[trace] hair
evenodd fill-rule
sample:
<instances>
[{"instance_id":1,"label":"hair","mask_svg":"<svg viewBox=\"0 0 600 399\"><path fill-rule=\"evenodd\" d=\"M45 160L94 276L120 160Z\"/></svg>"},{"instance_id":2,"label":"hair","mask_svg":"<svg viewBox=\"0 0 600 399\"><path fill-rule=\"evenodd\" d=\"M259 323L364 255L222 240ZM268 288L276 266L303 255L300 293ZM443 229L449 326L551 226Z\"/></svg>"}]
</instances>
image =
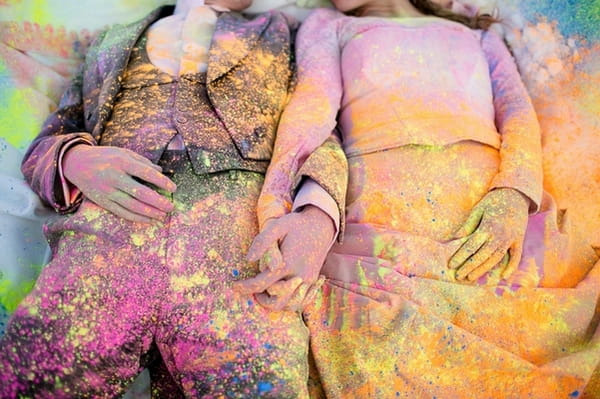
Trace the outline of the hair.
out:
<instances>
[{"instance_id":1,"label":"hair","mask_svg":"<svg viewBox=\"0 0 600 399\"><path fill-rule=\"evenodd\" d=\"M496 18L489 14L478 14L472 17L455 13L430 0L409 0L411 4L426 15L432 15L454 21L465 25L473 29L481 29L486 30L494 23L499 21Z\"/></svg>"},{"instance_id":2,"label":"hair","mask_svg":"<svg viewBox=\"0 0 600 399\"><path fill-rule=\"evenodd\" d=\"M426 15L431 15L446 19L463 24L470 28L486 30L494 23L499 22L499 20L490 14L478 14L474 16L469 16L455 13L431 0L409 0L410 3L421 12ZM364 10L362 8L358 8L349 13L349 15L360 16Z\"/></svg>"}]
</instances>

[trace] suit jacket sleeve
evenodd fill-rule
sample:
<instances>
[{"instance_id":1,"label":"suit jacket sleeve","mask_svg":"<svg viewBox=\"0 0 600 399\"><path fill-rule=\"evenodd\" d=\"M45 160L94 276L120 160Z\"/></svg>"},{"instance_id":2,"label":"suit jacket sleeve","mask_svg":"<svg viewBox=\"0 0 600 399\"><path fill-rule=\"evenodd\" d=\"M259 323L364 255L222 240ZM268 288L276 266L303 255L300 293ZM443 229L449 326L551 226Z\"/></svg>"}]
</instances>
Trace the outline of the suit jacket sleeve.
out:
<instances>
[{"instance_id":1,"label":"suit jacket sleeve","mask_svg":"<svg viewBox=\"0 0 600 399\"><path fill-rule=\"evenodd\" d=\"M95 145L96 141L89 132L86 132L84 117L84 107L83 80L85 64L82 64L61 99L57 110L46 119L39 134L33 141L26 153L22 162L21 169L28 184L41 198L47 204L59 212L64 213L74 210L81 200L71 201L63 194L68 191L67 184L60 172L60 163L63 153L63 149L74 144L78 141L91 145ZM100 35L96 42L102 40Z\"/></svg>"},{"instance_id":2,"label":"suit jacket sleeve","mask_svg":"<svg viewBox=\"0 0 600 399\"><path fill-rule=\"evenodd\" d=\"M290 212L295 187L303 177L308 177L318 183L331 195L338 205L341 222L344 217L345 196L347 181L347 167L346 160L338 139L331 135L336 127L336 116L340 106L342 91L339 50L335 20L337 13L331 10L315 10L300 27L296 40L297 83L290 100L281 117L276 137L273 155L258 204L258 217L261 228L268 219L280 217Z\"/></svg>"},{"instance_id":3,"label":"suit jacket sleeve","mask_svg":"<svg viewBox=\"0 0 600 399\"><path fill-rule=\"evenodd\" d=\"M328 139L309 156L296 174L292 191L297 192L303 182L309 180L318 184L333 200L337 206L337 215L330 215L336 224L337 236L340 241L342 240L345 223L344 215L345 213L345 202L348 177L348 168L347 159L341 145L340 138L333 132ZM324 210L328 208L323 204L316 203L315 205Z\"/></svg>"},{"instance_id":4,"label":"suit jacket sleeve","mask_svg":"<svg viewBox=\"0 0 600 399\"><path fill-rule=\"evenodd\" d=\"M495 119L496 126L501 135L500 160L499 172L492 181L492 188L508 187L518 190L530 199L530 212L538 211L542 196L542 155L540 129L534 109L527 91L523 84L515 63L507 48L499 37L492 32L487 31L482 33L481 41L483 50L488 62L494 99Z\"/></svg>"}]
</instances>

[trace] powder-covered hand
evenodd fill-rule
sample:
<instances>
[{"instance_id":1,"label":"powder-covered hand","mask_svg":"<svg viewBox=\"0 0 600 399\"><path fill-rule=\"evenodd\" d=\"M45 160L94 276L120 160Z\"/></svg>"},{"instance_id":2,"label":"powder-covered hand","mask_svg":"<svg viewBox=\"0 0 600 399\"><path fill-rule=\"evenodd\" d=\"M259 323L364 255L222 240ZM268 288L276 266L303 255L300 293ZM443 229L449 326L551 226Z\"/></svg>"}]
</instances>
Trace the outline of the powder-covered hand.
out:
<instances>
[{"instance_id":1,"label":"powder-covered hand","mask_svg":"<svg viewBox=\"0 0 600 399\"><path fill-rule=\"evenodd\" d=\"M237 290L243 294L254 294L257 301L262 305L271 309L300 311L310 302L324 281L324 277L318 276L332 242L335 231L334 224L330 216L318 207L308 205L299 212L290 213L280 218L269 220L262 231L254 240L247 257L249 261L260 261L260 273L255 277L235 283Z\"/></svg>"},{"instance_id":2,"label":"powder-covered hand","mask_svg":"<svg viewBox=\"0 0 600 399\"><path fill-rule=\"evenodd\" d=\"M504 267L502 277L506 279L516 270L521 259L523 242L528 220L529 200L518 191L510 188L500 188L491 191L474 207L463 226L455 233L455 237L469 237L449 260L449 267L456 270L456 279L461 280L467 279L473 281L490 271L495 267Z\"/></svg>"},{"instance_id":3,"label":"powder-covered hand","mask_svg":"<svg viewBox=\"0 0 600 399\"><path fill-rule=\"evenodd\" d=\"M163 219L173 208L173 204L166 198L154 190L134 179L149 183L168 192L176 191L176 185L168 178L161 173L161 168L139 154L124 148L105 146L92 146L80 144L70 148L66 153L62 161L64 175L68 181L74 185L90 200L109 211L123 218L137 222L150 222L154 219Z\"/></svg>"}]
</instances>

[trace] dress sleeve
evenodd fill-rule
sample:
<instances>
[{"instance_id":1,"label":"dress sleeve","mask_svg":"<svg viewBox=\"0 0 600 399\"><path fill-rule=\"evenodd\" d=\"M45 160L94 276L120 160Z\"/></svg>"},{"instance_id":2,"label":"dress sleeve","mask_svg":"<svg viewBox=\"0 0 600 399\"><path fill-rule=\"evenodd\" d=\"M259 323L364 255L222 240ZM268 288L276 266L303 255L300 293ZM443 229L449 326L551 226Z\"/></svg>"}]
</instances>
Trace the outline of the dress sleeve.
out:
<instances>
[{"instance_id":1,"label":"dress sleeve","mask_svg":"<svg viewBox=\"0 0 600 399\"><path fill-rule=\"evenodd\" d=\"M347 165L339 142L328 140L334 133L336 126L336 118L340 105L342 90L340 66L340 52L336 24L336 19L340 14L332 10L321 9L313 12L300 27L296 42L297 84L281 117L275 142L273 156L265 180L257 208L259 223L261 228L268 219L280 217L291 211L293 195L297 184L301 177L307 177L318 183L328 192L337 203L341 221L344 215L344 198L347 182ZM321 145L320 155L311 157ZM337 170L346 170L336 174ZM334 177L336 181L328 181Z\"/></svg>"},{"instance_id":2,"label":"dress sleeve","mask_svg":"<svg viewBox=\"0 0 600 399\"><path fill-rule=\"evenodd\" d=\"M80 201L80 195L68 199L66 193L76 194L76 190L62 177L61 161L66 149L78 143L84 143L90 145L96 145L95 141L91 134L85 131L82 88L84 66L83 63L61 99L57 110L46 119L38 136L33 140L24 157L21 167L22 173L30 186L40 197L47 204L54 208L57 212L66 213L75 209Z\"/></svg>"},{"instance_id":3,"label":"dress sleeve","mask_svg":"<svg viewBox=\"0 0 600 399\"><path fill-rule=\"evenodd\" d=\"M542 183L543 176L541 138L539 124L534 109L527 91L521 79L514 60L502 40L494 32L487 31L482 33L482 48L488 62L493 91L496 126L501 136L500 159L499 172L492 181L491 188L507 187L516 189L529 198L530 202L530 212L538 211L541 201L543 188Z\"/></svg>"}]
</instances>

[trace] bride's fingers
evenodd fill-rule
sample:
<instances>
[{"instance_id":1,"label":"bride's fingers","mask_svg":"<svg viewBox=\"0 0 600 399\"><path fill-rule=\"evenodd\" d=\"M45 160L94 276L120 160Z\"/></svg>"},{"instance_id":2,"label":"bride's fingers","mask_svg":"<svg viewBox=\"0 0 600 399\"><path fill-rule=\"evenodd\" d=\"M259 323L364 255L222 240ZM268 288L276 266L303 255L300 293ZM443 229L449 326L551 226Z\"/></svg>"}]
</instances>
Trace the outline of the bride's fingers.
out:
<instances>
[{"instance_id":1,"label":"bride's fingers","mask_svg":"<svg viewBox=\"0 0 600 399\"><path fill-rule=\"evenodd\" d=\"M489 237L487 233L476 232L453 254L448 263L448 267L452 269L456 269L463 266L468 259L484 245L487 241Z\"/></svg>"},{"instance_id":2,"label":"bride's fingers","mask_svg":"<svg viewBox=\"0 0 600 399\"><path fill-rule=\"evenodd\" d=\"M523 248L521 243L519 243L514 245L510 248L508 253L509 255L509 260L502 274L502 279L508 279L517 269L519 265L522 256L522 252Z\"/></svg>"},{"instance_id":3,"label":"bride's fingers","mask_svg":"<svg viewBox=\"0 0 600 399\"><path fill-rule=\"evenodd\" d=\"M469 281L474 281L478 279L485 274L492 270L500 264L507 253L505 249L498 248L489 258L478 267L469 273L467 277Z\"/></svg>"}]
</instances>

